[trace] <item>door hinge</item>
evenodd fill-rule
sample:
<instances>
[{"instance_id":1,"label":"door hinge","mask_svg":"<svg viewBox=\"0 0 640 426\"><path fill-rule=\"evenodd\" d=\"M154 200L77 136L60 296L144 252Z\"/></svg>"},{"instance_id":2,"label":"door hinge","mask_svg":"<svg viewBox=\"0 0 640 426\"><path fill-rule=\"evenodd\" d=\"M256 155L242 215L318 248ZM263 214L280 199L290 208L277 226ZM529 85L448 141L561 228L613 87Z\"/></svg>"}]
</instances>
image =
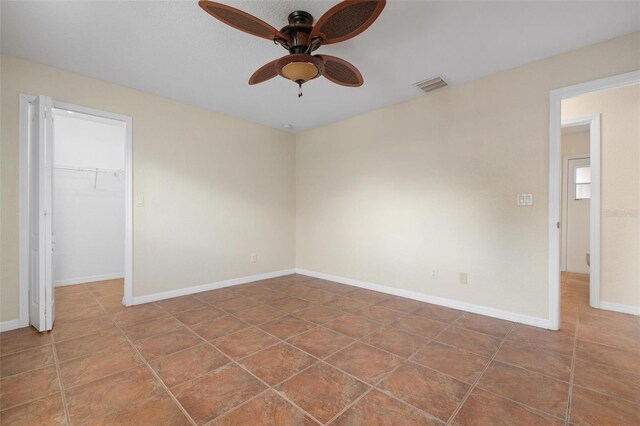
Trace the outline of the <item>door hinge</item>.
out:
<instances>
[{"instance_id":1,"label":"door hinge","mask_svg":"<svg viewBox=\"0 0 640 426\"><path fill-rule=\"evenodd\" d=\"M560 229L560 222L557 222L557 228Z\"/></svg>"}]
</instances>

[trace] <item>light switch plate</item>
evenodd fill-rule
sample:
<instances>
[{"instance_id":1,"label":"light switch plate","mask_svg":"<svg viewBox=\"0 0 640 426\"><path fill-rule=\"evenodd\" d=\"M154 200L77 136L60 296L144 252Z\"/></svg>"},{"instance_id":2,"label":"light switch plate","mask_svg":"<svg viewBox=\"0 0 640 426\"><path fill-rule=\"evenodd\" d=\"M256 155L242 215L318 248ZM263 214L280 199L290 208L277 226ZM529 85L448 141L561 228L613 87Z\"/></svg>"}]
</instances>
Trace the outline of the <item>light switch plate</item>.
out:
<instances>
[{"instance_id":1,"label":"light switch plate","mask_svg":"<svg viewBox=\"0 0 640 426\"><path fill-rule=\"evenodd\" d=\"M135 199L135 204L137 207L141 207L144 206L144 197L142 196L136 196Z\"/></svg>"},{"instance_id":2,"label":"light switch plate","mask_svg":"<svg viewBox=\"0 0 640 426\"><path fill-rule=\"evenodd\" d=\"M517 205L520 206L532 206L533 204L533 194L527 193L522 193L517 195Z\"/></svg>"}]
</instances>

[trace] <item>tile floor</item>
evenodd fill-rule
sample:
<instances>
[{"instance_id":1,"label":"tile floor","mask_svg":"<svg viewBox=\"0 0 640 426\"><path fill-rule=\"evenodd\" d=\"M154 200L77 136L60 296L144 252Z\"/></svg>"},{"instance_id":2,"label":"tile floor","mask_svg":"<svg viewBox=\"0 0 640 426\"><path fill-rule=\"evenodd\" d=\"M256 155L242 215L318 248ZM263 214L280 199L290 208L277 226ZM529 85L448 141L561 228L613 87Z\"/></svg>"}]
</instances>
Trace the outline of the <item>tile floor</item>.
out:
<instances>
[{"instance_id":1,"label":"tile floor","mask_svg":"<svg viewBox=\"0 0 640 426\"><path fill-rule=\"evenodd\" d=\"M290 276L127 308L121 307L122 284L120 280L57 288L57 318L53 332L41 334L27 328L0 334L0 423L8 425L101 424L170 425L192 424L231 425L335 424L340 425L410 424L495 425L589 424L640 425L640 320L636 317L590 309L587 303L588 285L581 276L563 276L563 320L561 332L548 331L302 276Z\"/></svg>"}]
</instances>

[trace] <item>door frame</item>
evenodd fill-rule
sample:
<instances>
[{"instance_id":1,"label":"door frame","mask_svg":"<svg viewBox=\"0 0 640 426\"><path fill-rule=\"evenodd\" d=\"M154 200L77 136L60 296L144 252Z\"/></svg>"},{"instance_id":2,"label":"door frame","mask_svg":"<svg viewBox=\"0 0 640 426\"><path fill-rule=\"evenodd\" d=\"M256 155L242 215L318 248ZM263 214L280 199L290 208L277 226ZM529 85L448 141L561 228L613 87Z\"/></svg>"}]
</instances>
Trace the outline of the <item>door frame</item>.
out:
<instances>
[{"instance_id":1,"label":"door frame","mask_svg":"<svg viewBox=\"0 0 640 426\"><path fill-rule=\"evenodd\" d=\"M29 210L28 193L28 131L29 120L28 116L29 104L36 96L24 94L20 94L19 103L19 282L20 286L19 303L19 327L29 326L29 227L28 214ZM70 111L121 121L125 123L125 213L124 286L124 293L123 304L130 307L133 303L133 163L132 117L59 101L53 100L53 107Z\"/></svg>"},{"instance_id":2,"label":"door frame","mask_svg":"<svg viewBox=\"0 0 640 426\"><path fill-rule=\"evenodd\" d=\"M561 321L560 296L560 262L561 248L560 244L561 192L562 179L561 130L562 123L561 116L561 104L562 100L594 92L622 87L640 83L640 70L556 89L550 91L549 142L549 190L548 233L549 255L548 261L549 315L549 329L559 330ZM600 195L600 146L599 142L600 136L600 120L598 115L596 132L592 127L590 134L590 149L592 173L592 189L590 226L591 226L590 246L591 254L591 283L595 278L597 285L590 285L590 305L595 308L600 308ZM594 186L594 163L597 168L597 182ZM596 202L598 206L597 211L595 207ZM593 137L597 134L598 138Z\"/></svg>"},{"instance_id":3,"label":"door frame","mask_svg":"<svg viewBox=\"0 0 640 426\"><path fill-rule=\"evenodd\" d=\"M590 237L590 277L589 288L590 292L589 303L593 308L600 308L600 241L601 205L601 115L598 113L593 115L564 120L561 123L561 129L576 126L589 126L590 148L589 156L591 167L591 184L592 192L590 202L590 223L589 227ZM568 185L568 162L572 159L584 158L584 155L563 156L562 161L563 169L561 195L564 187ZM563 233L562 225L566 225L568 221L567 214L567 209L563 209L561 204L561 215L562 215L560 232ZM561 266L563 256L565 256L563 244L567 244L565 240L561 238ZM568 200L563 200L563 204L567 204Z\"/></svg>"}]
</instances>

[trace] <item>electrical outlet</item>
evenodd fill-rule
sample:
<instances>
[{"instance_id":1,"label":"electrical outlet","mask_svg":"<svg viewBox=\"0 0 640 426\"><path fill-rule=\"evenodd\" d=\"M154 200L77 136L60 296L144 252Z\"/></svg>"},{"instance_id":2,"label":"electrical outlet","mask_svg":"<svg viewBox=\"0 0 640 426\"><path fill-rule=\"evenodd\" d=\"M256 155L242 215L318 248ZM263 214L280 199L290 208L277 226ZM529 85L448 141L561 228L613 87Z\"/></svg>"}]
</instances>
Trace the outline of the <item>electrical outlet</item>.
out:
<instances>
[{"instance_id":1,"label":"electrical outlet","mask_svg":"<svg viewBox=\"0 0 640 426\"><path fill-rule=\"evenodd\" d=\"M136 196L135 199L135 205L138 207L143 207L144 205L144 197L142 196Z\"/></svg>"},{"instance_id":2,"label":"electrical outlet","mask_svg":"<svg viewBox=\"0 0 640 426\"><path fill-rule=\"evenodd\" d=\"M533 204L533 194L527 193L522 193L517 195L517 205L520 206L532 206Z\"/></svg>"},{"instance_id":3,"label":"electrical outlet","mask_svg":"<svg viewBox=\"0 0 640 426\"><path fill-rule=\"evenodd\" d=\"M466 272L462 272L459 274L459 278L460 284L468 284L468 275Z\"/></svg>"},{"instance_id":4,"label":"electrical outlet","mask_svg":"<svg viewBox=\"0 0 640 426\"><path fill-rule=\"evenodd\" d=\"M432 278L433 280L437 280L438 278L438 271L436 270L432 270Z\"/></svg>"},{"instance_id":5,"label":"electrical outlet","mask_svg":"<svg viewBox=\"0 0 640 426\"><path fill-rule=\"evenodd\" d=\"M253 255L252 253L250 259L251 263L256 263L257 261L257 254L254 253Z\"/></svg>"}]
</instances>

